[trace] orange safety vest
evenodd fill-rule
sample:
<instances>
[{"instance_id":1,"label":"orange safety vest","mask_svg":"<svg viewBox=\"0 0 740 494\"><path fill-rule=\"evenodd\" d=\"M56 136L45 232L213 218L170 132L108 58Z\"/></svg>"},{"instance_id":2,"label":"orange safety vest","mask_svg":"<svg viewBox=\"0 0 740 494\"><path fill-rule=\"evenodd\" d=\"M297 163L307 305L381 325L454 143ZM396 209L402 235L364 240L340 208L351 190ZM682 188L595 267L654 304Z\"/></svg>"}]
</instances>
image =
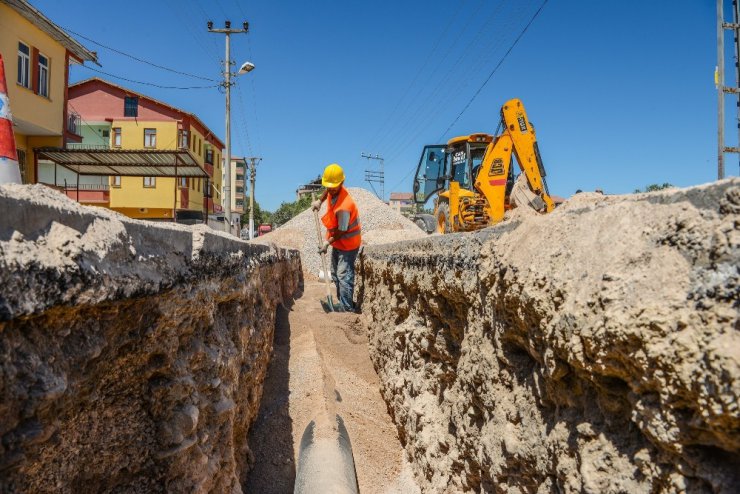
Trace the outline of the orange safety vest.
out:
<instances>
[{"instance_id":1,"label":"orange safety vest","mask_svg":"<svg viewBox=\"0 0 740 494\"><path fill-rule=\"evenodd\" d=\"M346 234L332 243L332 247L340 250L347 251L354 250L360 247L361 243L361 229L358 210L354 201L345 188L342 186L338 195L333 197L329 194L326 199L327 203L327 210L325 214L322 218L322 222L327 229L326 239L331 237L333 232L337 230L338 224L337 213L341 211L348 211L350 215L349 224Z\"/></svg>"}]
</instances>

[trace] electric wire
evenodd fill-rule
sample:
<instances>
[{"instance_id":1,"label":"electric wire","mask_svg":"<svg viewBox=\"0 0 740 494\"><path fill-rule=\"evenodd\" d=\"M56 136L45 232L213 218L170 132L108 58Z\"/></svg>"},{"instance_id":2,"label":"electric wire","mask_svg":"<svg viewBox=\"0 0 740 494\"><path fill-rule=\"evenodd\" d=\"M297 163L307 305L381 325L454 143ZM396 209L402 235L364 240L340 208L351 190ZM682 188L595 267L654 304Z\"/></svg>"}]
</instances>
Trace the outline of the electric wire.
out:
<instances>
[{"instance_id":1,"label":"electric wire","mask_svg":"<svg viewBox=\"0 0 740 494\"><path fill-rule=\"evenodd\" d=\"M121 55L142 63L167 71L177 74L187 76L193 78L214 82L219 82L214 79L192 74L174 69L154 63L106 45L86 36L66 28L62 28L69 32L96 45Z\"/></svg>"},{"instance_id":2,"label":"electric wire","mask_svg":"<svg viewBox=\"0 0 740 494\"><path fill-rule=\"evenodd\" d=\"M449 101L449 97L443 95L459 95L458 88L466 82L467 77L453 77L458 74L478 73L473 70L465 70L469 60L473 59L473 63L478 52L475 48L479 43L485 32L489 31L492 24L498 17L499 13L504 6L505 2L501 0L488 15L473 37L467 43L453 64L444 76L416 109L409 120L406 133L397 135L389 145L391 149L389 155L395 154L399 148L403 146L408 137L415 129L424 128L431 124L434 115L438 113L439 102ZM501 39L509 30L498 29L498 35Z\"/></svg>"},{"instance_id":3,"label":"electric wire","mask_svg":"<svg viewBox=\"0 0 740 494\"><path fill-rule=\"evenodd\" d=\"M386 128L380 139L377 142L375 147L380 148L385 140L396 135L396 129L408 129L411 121L413 123L413 117L409 118L397 118L392 125ZM402 107L401 115L407 115L414 110L416 114L415 107L418 111L417 103L423 96L427 87L432 86L428 82L420 91L416 91L408 103ZM446 66L446 61L454 51L466 30L459 29L455 38L452 42L447 44L447 50L438 60L437 66ZM469 16L462 25L466 26L471 24L477 15L483 3L481 0L471 12ZM442 80L446 80L453 72L453 68L449 68L442 77ZM433 71L429 79L433 79L435 75Z\"/></svg>"},{"instance_id":4,"label":"electric wire","mask_svg":"<svg viewBox=\"0 0 740 494\"><path fill-rule=\"evenodd\" d=\"M249 76L252 93L252 104L254 119L254 133L256 137L257 150L258 156L263 156L262 154L261 135L259 131L260 127L259 123L258 102L256 88L255 75ZM254 58L252 50L251 37L248 32L247 39L247 44L250 60L254 60Z\"/></svg>"},{"instance_id":5,"label":"electric wire","mask_svg":"<svg viewBox=\"0 0 740 494\"><path fill-rule=\"evenodd\" d=\"M524 27L519 34L508 48L497 64L489 74L454 120L436 142L441 141L444 137L469 107L482 90L501 66L513 49L518 43L534 21L539 15L549 0L544 0L543 2ZM416 169L416 164L409 171L393 188L395 188L406 180Z\"/></svg>"},{"instance_id":6,"label":"electric wire","mask_svg":"<svg viewBox=\"0 0 740 494\"><path fill-rule=\"evenodd\" d=\"M246 119L245 112L246 107L242 97L242 93L240 88L240 84L236 84L236 88L237 98L242 111L238 111L240 118L241 126L247 141L246 149L250 155L254 155L248 126Z\"/></svg>"},{"instance_id":7,"label":"electric wire","mask_svg":"<svg viewBox=\"0 0 740 494\"><path fill-rule=\"evenodd\" d=\"M219 84L206 86L167 86L149 82L139 81L127 78L113 74L90 67L85 65L81 65L82 68L96 72L117 79L137 84L145 85L159 88L164 89L189 90L194 89L206 89L215 88L220 86Z\"/></svg>"},{"instance_id":8,"label":"electric wire","mask_svg":"<svg viewBox=\"0 0 740 494\"><path fill-rule=\"evenodd\" d=\"M549 0L544 0L539 8L532 17L494 68L485 80L473 95L464 107L442 135L440 139L450 130L465 112L487 84L506 59L535 20L539 15Z\"/></svg>"},{"instance_id":9,"label":"electric wire","mask_svg":"<svg viewBox=\"0 0 740 494\"><path fill-rule=\"evenodd\" d=\"M428 54L426 58L417 71L415 75L400 97L387 117L370 140L368 142L372 145L383 129L387 128L388 125L396 114L401 104L409 93L409 92L418 80L419 77L426 68L449 31L458 15L464 10L464 2L460 2L459 8L450 19L447 25Z\"/></svg>"},{"instance_id":10,"label":"electric wire","mask_svg":"<svg viewBox=\"0 0 740 494\"><path fill-rule=\"evenodd\" d=\"M435 110L438 114L437 106L430 104L436 101L450 102L448 98L436 97L445 88L440 84L433 94L421 108L422 112L417 112L418 116L415 121L421 122L415 127L410 127L410 131L415 133L407 133L405 139L397 139L392 150L389 154L389 158L394 159L399 155L403 153L408 146L417 140L420 135L434 122ZM515 32L514 27L518 23L516 18L520 12L516 12L515 15L508 18L505 25L496 30L498 34L482 51L486 53L494 53L498 45L503 42L507 33ZM445 93L452 95L462 95L465 88L468 84L470 78L458 78ZM485 60L481 58L470 71L471 74L477 74L482 72ZM465 51L469 51L471 45L475 44L476 38L466 47Z\"/></svg>"}]
</instances>

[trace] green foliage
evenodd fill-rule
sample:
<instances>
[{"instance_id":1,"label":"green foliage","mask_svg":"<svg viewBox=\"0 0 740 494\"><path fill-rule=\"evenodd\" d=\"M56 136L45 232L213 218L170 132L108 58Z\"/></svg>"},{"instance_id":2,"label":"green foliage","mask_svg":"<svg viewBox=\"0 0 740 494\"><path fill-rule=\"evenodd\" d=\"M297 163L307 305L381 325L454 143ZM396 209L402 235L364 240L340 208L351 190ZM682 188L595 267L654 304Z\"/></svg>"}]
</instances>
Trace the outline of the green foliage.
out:
<instances>
[{"instance_id":1,"label":"green foliage","mask_svg":"<svg viewBox=\"0 0 740 494\"><path fill-rule=\"evenodd\" d=\"M667 189L675 187L672 184L668 183L664 183L662 184L651 184L646 186L644 190L639 189L635 189L634 193L648 192L652 192Z\"/></svg>"},{"instance_id":2,"label":"green foliage","mask_svg":"<svg viewBox=\"0 0 740 494\"><path fill-rule=\"evenodd\" d=\"M272 224L272 213L266 210L262 210L259 204L255 200L254 205L254 220L255 228L262 224ZM241 216L242 225L249 225L249 203L250 202L246 201L246 212Z\"/></svg>"},{"instance_id":3,"label":"green foliage","mask_svg":"<svg viewBox=\"0 0 740 494\"><path fill-rule=\"evenodd\" d=\"M305 195L300 200L292 202L283 202L280 206L272 215L272 222L276 227L285 223L310 207L312 200L311 195Z\"/></svg>"}]
</instances>

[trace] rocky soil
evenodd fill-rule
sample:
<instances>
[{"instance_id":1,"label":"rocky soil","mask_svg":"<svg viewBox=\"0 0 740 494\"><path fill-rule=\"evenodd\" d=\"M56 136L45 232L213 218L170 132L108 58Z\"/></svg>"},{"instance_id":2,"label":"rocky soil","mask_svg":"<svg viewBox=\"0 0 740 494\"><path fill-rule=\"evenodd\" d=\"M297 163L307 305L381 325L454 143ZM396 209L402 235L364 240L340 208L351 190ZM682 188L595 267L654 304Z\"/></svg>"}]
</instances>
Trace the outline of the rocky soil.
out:
<instances>
[{"instance_id":1,"label":"rocky soil","mask_svg":"<svg viewBox=\"0 0 740 494\"><path fill-rule=\"evenodd\" d=\"M2 186L0 190L0 335L0 492L68 492L241 492L249 465L248 432L260 405L263 381L272 346L276 307L290 300L300 281L300 260L296 252L246 244L203 227L192 228L135 221L106 210L83 207L42 186Z\"/></svg>"},{"instance_id":2,"label":"rocky soil","mask_svg":"<svg viewBox=\"0 0 740 494\"><path fill-rule=\"evenodd\" d=\"M736 492L740 481L740 333L740 180L733 179L695 188L629 196L578 195L548 216L532 216L520 210L506 223L474 234L461 234L366 248L360 259L359 293L369 330L370 354L381 382L382 392L423 492L583 492L602 493L645 492Z\"/></svg>"},{"instance_id":3,"label":"rocky soil","mask_svg":"<svg viewBox=\"0 0 740 494\"><path fill-rule=\"evenodd\" d=\"M358 206L362 231L363 245L375 245L422 238L426 237L426 233L421 230L417 225L384 203L371 192L365 189L351 187L347 189ZM317 253L318 244L314 214L312 210L308 209L295 217L274 231L252 241L259 244L273 244L287 248L300 250L304 271L318 277L322 269L320 257ZM326 204L324 203L319 213L319 219L325 214ZM325 230L321 224L323 239ZM331 257L327 256L327 264Z\"/></svg>"}]
</instances>

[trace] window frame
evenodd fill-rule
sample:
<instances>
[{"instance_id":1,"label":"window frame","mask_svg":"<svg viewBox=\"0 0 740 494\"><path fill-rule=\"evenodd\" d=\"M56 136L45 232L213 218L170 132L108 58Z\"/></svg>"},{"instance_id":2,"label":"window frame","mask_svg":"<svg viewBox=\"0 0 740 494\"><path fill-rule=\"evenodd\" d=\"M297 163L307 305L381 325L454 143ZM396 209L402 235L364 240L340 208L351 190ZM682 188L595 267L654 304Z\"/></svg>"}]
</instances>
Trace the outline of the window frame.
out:
<instances>
[{"instance_id":1,"label":"window frame","mask_svg":"<svg viewBox=\"0 0 740 494\"><path fill-rule=\"evenodd\" d=\"M111 146L115 148L120 148L122 144L122 131L121 127L115 127L111 129L112 131L112 137Z\"/></svg>"},{"instance_id":2,"label":"window frame","mask_svg":"<svg viewBox=\"0 0 740 494\"><path fill-rule=\"evenodd\" d=\"M121 186L121 176L119 175L114 175L110 176L111 181L110 182L110 186L114 188L120 188Z\"/></svg>"},{"instance_id":3,"label":"window frame","mask_svg":"<svg viewBox=\"0 0 740 494\"><path fill-rule=\"evenodd\" d=\"M139 96L124 96L124 107L123 116L126 117L138 118L138 108ZM128 103L133 102L133 107Z\"/></svg>"},{"instance_id":4,"label":"window frame","mask_svg":"<svg viewBox=\"0 0 740 494\"><path fill-rule=\"evenodd\" d=\"M144 148L151 149L156 149L157 145L156 140L157 135L156 128L144 128ZM150 144L151 145L147 145L147 138L148 136L153 137L153 139ZM148 135L148 131L152 131L149 133Z\"/></svg>"},{"instance_id":5,"label":"window frame","mask_svg":"<svg viewBox=\"0 0 740 494\"><path fill-rule=\"evenodd\" d=\"M146 188L156 188L156 177L148 177L144 176L146 177L142 177L143 181L143 187ZM150 183L148 185L147 181L148 182Z\"/></svg>"},{"instance_id":6,"label":"window frame","mask_svg":"<svg viewBox=\"0 0 740 494\"><path fill-rule=\"evenodd\" d=\"M189 146L189 131L185 129L180 129L178 133L179 140L178 147L182 149L187 149Z\"/></svg>"},{"instance_id":7,"label":"window frame","mask_svg":"<svg viewBox=\"0 0 740 494\"><path fill-rule=\"evenodd\" d=\"M37 59L37 76L38 90L37 94L50 100L50 58L47 56L39 52ZM45 75L45 84L42 84L42 75ZM46 60L46 65L42 65L42 58Z\"/></svg>"},{"instance_id":8,"label":"window frame","mask_svg":"<svg viewBox=\"0 0 740 494\"><path fill-rule=\"evenodd\" d=\"M18 85L27 89L31 89L31 63L32 51L31 46L19 40L18 43L17 55L18 71L16 82ZM21 52L21 45L28 49L28 54ZM21 76L25 74L25 83ZM23 64L25 70L20 69Z\"/></svg>"}]
</instances>

